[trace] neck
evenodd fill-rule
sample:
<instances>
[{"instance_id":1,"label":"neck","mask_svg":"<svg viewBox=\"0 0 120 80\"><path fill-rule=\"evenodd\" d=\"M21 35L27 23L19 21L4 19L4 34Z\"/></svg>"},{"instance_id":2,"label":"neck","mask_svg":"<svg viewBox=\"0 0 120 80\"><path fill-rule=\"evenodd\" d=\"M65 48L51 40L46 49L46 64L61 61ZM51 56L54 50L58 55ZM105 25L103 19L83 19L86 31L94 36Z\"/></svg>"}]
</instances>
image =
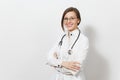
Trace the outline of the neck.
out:
<instances>
[{"instance_id":1,"label":"neck","mask_svg":"<svg viewBox=\"0 0 120 80\"><path fill-rule=\"evenodd\" d=\"M72 30L68 30L68 32L71 32L77 29L79 29L77 28L79 27L75 28Z\"/></svg>"}]
</instances>

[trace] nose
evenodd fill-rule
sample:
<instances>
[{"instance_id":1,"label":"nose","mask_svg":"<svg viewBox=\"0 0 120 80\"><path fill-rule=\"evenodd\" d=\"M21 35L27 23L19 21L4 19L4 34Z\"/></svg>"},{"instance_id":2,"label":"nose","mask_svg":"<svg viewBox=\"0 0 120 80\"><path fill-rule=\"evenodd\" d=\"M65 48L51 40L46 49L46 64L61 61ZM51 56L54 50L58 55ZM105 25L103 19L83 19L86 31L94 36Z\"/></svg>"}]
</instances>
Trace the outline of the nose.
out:
<instances>
[{"instance_id":1,"label":"nose","mask_svg":"<svg viewBox=\"0 0 120 80\"><path fill-rule=\"evenodd\" d=\"M70 18L69 20L68 18L67 23L71 22Z\"/></svg>"}]
</instances>

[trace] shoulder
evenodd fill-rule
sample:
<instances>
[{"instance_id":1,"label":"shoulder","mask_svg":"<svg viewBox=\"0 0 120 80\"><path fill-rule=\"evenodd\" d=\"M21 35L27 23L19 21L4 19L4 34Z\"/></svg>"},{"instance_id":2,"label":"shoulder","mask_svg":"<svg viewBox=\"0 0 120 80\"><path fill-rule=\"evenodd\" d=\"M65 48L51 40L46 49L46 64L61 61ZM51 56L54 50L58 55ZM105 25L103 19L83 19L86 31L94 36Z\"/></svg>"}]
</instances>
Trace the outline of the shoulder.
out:
<instances>
[{"instance_id":1,"label":"shoulder","mask_svg":"<svg viewBox=\"0 0 120 80\"><path fill-rule=\"evenodd\" d=\"M89 41L87 36L82 33L80 33L80 39L83 41L88 42Z\"/></svg>"},{"instance_id":2,"label":"shoulder","mask_svg":"<svg viewBox=\"0 0 120 80\"><path fill-rule=\"evenodd\" d=\"M81 32L80 37L78 43L79 46L80 44L80 48L88 48L89 46L89 41L87 36L82 33Z\"/></svg>"},{"instance_id":3,"label":"shoulder","mask_svg":"<svg viewBox=\"0 0 120 80\"><path fill-rule=\"evenodd\" d=\"M59 45L60 41L62 40L63 42L65 35L66 34L59 34L56 38L55 42L54 40L55 45Z\"/></svg>"}]
</instances>

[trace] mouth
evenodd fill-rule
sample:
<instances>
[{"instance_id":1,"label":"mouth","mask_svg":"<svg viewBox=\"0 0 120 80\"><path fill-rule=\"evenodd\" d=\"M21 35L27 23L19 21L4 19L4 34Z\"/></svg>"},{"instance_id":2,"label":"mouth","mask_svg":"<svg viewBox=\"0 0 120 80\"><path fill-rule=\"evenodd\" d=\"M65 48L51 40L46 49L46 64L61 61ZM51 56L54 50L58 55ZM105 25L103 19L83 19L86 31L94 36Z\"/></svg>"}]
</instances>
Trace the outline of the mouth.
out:
<instances>
[{"instance_id":1,"label":"mouth","mask_svg":"<svg viewBox=\"0 0 120 80\"><path fill-rule=\"evenodd\" d=\"M68 24L66 25L68 28L73 26L73 24Z\"/></svg>"}]
</instances>

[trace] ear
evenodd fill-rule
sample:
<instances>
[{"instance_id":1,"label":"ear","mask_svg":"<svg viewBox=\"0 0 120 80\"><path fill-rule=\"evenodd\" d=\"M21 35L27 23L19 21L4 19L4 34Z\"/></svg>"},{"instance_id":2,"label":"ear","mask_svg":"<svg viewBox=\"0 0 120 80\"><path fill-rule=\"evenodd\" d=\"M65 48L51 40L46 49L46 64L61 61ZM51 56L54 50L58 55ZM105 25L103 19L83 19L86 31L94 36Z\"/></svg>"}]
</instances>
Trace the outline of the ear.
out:
<instances>
[{"instance_id":1,"label":"ear","mask_svg":"<svg viewBox=\"0 0 120 80\"><path fill-rule=\"evenodd\" d=\"M78 20L78 23L80 23L80 20Z\"/></svg>"}]
</instances>

